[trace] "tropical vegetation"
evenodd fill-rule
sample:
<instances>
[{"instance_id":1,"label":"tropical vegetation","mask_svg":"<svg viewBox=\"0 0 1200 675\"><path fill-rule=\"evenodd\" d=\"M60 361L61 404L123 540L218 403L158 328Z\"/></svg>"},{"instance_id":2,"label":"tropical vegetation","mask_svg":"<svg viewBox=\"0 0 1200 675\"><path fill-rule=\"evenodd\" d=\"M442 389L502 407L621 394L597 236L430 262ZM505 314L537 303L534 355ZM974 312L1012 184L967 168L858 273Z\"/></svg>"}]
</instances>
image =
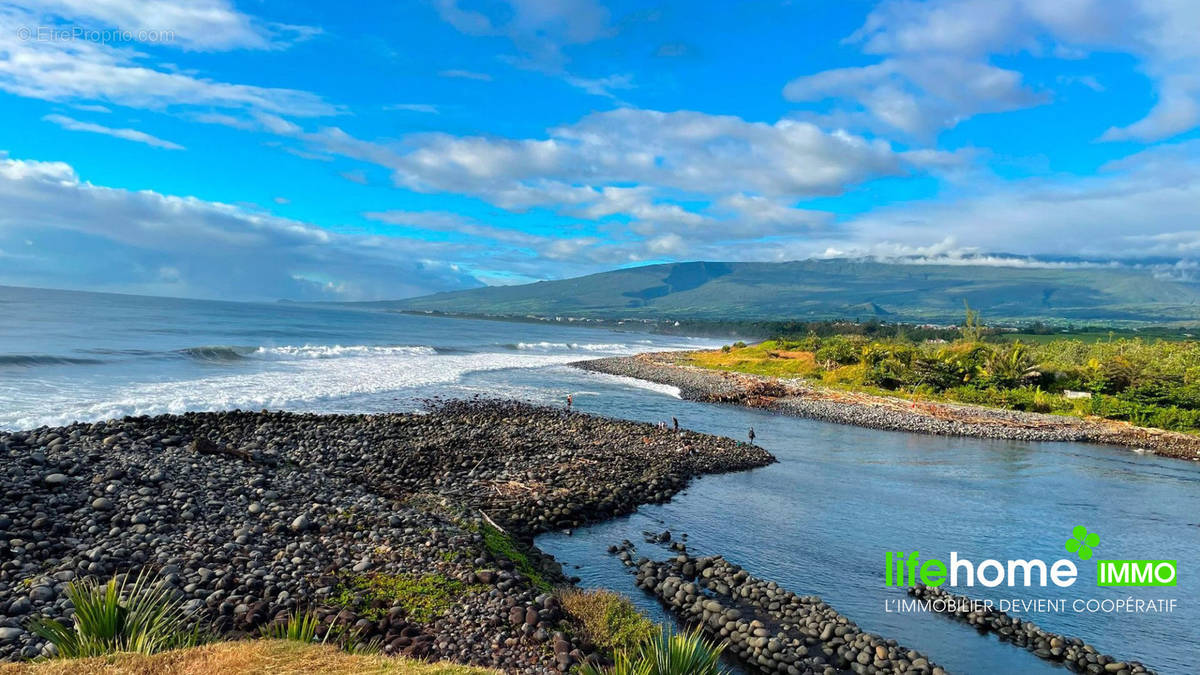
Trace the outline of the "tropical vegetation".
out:
<instances>
[{"instance_id":1,"label":"tropical vegetation","mask_svg":"<svg viewBox=\"0 0 1200 675\"><path fill-rule=\"evenodd\" d=\"M808 379L843 388L904 394L910 397L952 401L1028 411L1102 417L1130 422L1136 425L1182 431L1200 431L1200 342L1155 340L1125 337L1091 341L1068 338L1029 343L1018 340L997 342L967 325L956 339L911 340L902 336L878 340L857 334L774 339L751 346L738 343L710 352L696 352L687 357L693 365L765 375Z\"/></svg>"}]
</instances>

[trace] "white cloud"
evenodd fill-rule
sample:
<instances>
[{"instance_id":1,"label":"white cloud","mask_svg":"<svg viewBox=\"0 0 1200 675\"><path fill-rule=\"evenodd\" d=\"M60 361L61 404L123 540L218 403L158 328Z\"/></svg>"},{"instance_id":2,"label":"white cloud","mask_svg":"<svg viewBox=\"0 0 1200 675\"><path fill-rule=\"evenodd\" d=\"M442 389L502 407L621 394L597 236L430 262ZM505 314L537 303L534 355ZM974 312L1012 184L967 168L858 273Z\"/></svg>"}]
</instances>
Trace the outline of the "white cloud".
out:
<instances>
[{"instance_id":1,"label":"white cloud","mask_svg":"<svg viewBox=\"0 0 1200 675\"><path fill-rule=\"evenodd\" d=\"M1044 2L1040 0L935 0L920 3L903 0L888 0L871 11L863 26L845 41L883 59L872 65L827 71L797 78L786 86L785 95L791 100L818 103L831 96L854 105L840 108L834 118L874 128L888 128L925 138L972 115L1010 110L1044 102L1048 94L1031 90L1018 72L1002 69L989 62L993 55L1023 52L1042 57L1079 59L1094 51L1119 51L1133 54L1158 90L1158 101L1143 119L1105 132L1104 139L1153 141L1176 135L1200 124L1200 46L1194 35L1200 23L1200 4L1186 0L1071 0L1067 2Z\"/></svg>"},{"instance_id":2,"label":"white cloud","mask_svg":"<svg viewBox=\"0 0 1200 675\"><path fill-rule=\"evenodd\" d=\"M791 101L812 101L831 96L856 100L869 115L868 121L882 122L882 128L889 128L927 139L940 130L954 126L967 117L982 113L1002 112L1030 106L1046 101L1047 97L1024 87L1020 73L983 63L966 61L943 55L926 55L921 57L888 59L876 65L830 70L791 81L784 88L784 96Z\"/></svg>"},{"instance_id":3,"label":"white cloud","mask_svg":"<svg viewBox=\"0 0 1200 675\"><path fill-rule=\"evenodd\" d=\"M161 44L178 46L190 49L219 50L240 48L265 49L285 45L290 40L311 35L314 29L298 26L268 25L236 10L227 0L173 0L169 2L154 0L34 0L26 6L35 7L52 16L128 31L134 39L144 34L164 34Z\"/></svg>"},{"instance_id":4,"label":"white cloud","mask_svg":"<svg viewBox=\"0 0 1200 675\"><path fill-rule=\"evenodd\" d=\"M842 132L825 132L810 123L785 119L773 124L687 111L668 113L636 109L620 109L590 115L575 123L550 129L544 138L460 137L442 133L419 133L385 143L360 140L333 126L309 132L294 125L274 125L276 130L319 152L341 155L389 168L396 185L418 191L472 196L515 213L538 208L603 225L608 243L576 241L571 251L590 261L626 262L664 255L666 251L700 247L719 242L748 242L751 238L806 235L829 224L829 214L793 207L800 198L836 194L870 178L952 167L962 160L955 155L932 150L897 152L886 142ZM567 247L560 241L540 242L524 242L544 256ZM271 124L271 118L259 115L258 124Z\"/></svg>"},{"instance_id":5,"label":"white cloud","mask_svg":"<svg viewBox=\"0 0 1200 675\"><path fill-rule=\"evenodd\" d=\"M68 130L102 134L165 149L184 150L184 146L154 136L134 129L126 128L113 128L93 123L85 122L59 114L50 114L41 118Z\"/></svg>"},{"instance_id":6,"label":"white cloud","mask_svg":"<svg viewBox=\"0 0 1200 675\"><path fill-rule=\"evenodd\" d=\"M25 97L87 105L102 103L165 111L170 106L198 106L266 112L296 116L321 116L338 114L340 109L312 93L292 89L263 87L222 82L155 66L149 56L124 43L113 44L79 39L22 39L25 30L52 22L44 13L0 4L0 90Z\"/></svg>"},{"instance_id":7,"label":"white cloud","mask_svg":"<svg viewBox=\"0 0 1200 675\"><path fill-rule=\"evenodd\" d=\"M828 244L842 250L862 250L873 245L920 247L950 237L957 245L974 251L1010 253L1024 255L1056 255L1103 259L1123 259L1153 257L1184 258L1200 256L1200 220L1194 206L1200 202L1200 140L1156 147L1109 164L1096 176L1084 178L1039 178L1008 182L992 181L953 199L934 202L915 202L880 208L839 225L841 241Z\"/></svg>"},{"instance_id":8,"label":"white cloud","mask_svg":"<svg viewBox=\"0 0 1200 675\"><path fill-rule=\"evenodd\" d=\"M339 131L305 137L329 150L380 163L393 169L396 184L422 191L446 191L476 195L502 205L513 194L546 192L541 203L589 201L588 193L573 198L567 193L592 192L608 185L633 183L700 194L720 195L751 190L767 195L795 197L836 194L851 185L875 176L904 174L927 158L908 159L883 142L841 132L827 133L810 123L786 120L771 124L746 121L736 117L684 111L669 113L635 109L621 109L587 116L575 124L550 129L547 137L519 139L453 136L439 133L413 135L394 148L354 142Z\"/></svg>"},{"instance_id":9,"label":"white cloud","mask_svg":"<svg viewBox=\"0 0 1200 675\"><path fill-rule=\"evenodd\" d=\"M519 260L528 263L535 260L546 261L578 261L580 257L589 258L603 258L604 242L596 237L584 236L548 236L488 225L454 212L390 210L379 212L368 212L363 214L367 219L398 226L448 233L475 241L484 240L490 242L491 253L483 264L492 266L507 263L511 265ZM511 246L509 251L494 250L497 244Z\"/></svg>"},{"instance_id":10,"label":"white cloud","mask_svg":"<svg viewBox=\"0 0 1200 675\"><path fill-rule=\"evenodd\" d=\"M475 279L440 262L468 251L470 246L440 244L404 238L337 234L309 224L202 199L103 187L81 180L69 164L0 158L0 249L24 248L29 252L8 262L0 272L0 283L211 297L269 299L280 297L342 299L387 298L474 285Z\"/></svg>"}]
</instances>

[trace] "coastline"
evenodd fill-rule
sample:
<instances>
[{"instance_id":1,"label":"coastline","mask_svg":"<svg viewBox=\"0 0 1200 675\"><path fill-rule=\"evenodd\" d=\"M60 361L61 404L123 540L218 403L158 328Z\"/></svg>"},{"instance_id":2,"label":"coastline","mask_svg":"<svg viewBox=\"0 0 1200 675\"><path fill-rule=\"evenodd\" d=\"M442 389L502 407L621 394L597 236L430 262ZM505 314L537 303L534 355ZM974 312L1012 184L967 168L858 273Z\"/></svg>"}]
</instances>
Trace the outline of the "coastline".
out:
<instances>
[{"instance_id":1,"label":"coastline","mask_svg":"<svg viewBox=\"0 0 1200 675\"><path fill-rule=\"evenodd\" d=\"M1036 441L1082 442L1121 446L1135 451L1200 462L1200 437L1175 432L1139 427L1122 422L1014 411L963 404L926 402L914 403L905 399L827 389L806 381L713 370L678 363L679 352L651 352L628 357L611 357L570 364L584 370L634 378L678 387L682 398L705 402L731 403L841 424L925 434Z\"/></svg>"},{"instance_id":2,"label":"coastline","mask_svg":"<svg viewBox=\"0 0 1200 675\"><path fill-rule=\"evenodd\" d=\"M776 461L765 449L719 437L505 401L433 401L425 414L332 415L237 411L140 417L0 434L0 458L8 469L0 478L0 548L12 552L0 570L0 662L42 656L44 644L25 629L34 615L67 620L66 586L73 580L151 569L184 600L185 612L210 623L222 639L256 636L262 627L298 609L315 611L322 625L355 627L363 641L378 639L385 653L529 673L562 673L598 651L570 630L573 619L560 608L552 587L571 583L558 564L531 545L534 534L627 514L643 503L667 501L697 475L745 470Z\"/></svg>"}]
</instances>

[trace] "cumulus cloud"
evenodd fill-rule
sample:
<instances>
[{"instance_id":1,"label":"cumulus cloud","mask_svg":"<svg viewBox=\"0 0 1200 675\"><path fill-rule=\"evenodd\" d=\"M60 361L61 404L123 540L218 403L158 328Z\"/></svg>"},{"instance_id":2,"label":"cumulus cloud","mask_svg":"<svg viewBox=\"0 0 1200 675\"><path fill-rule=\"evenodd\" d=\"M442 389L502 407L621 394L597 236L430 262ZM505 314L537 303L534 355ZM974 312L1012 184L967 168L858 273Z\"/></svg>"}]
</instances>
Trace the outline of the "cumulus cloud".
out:
<instances>
[{"instance_id":1,"label":"cumulus cloud","mask_svg":"<svg viewBox=\"0 0 1200 675\"><path fill-rule=\"evenodd\" d=\"M83 181L68 163L0 158L0 249L20 252L0 270L0 283L7 283L220 298L370 299L396 297L477 285L475 278L445 262L471 248L403 238L339 234L305 223L222 203L158 193L108 188Z\"/></svg>"},{"instance_id":2,"label":"cumulus cloud","mask_svg":"<svg viewBox=\"0 0 1200 675\"><path fill-rule=\"evenodd\" d=\"M1159 100L1143 119L1106 131L1104 140L1161 140L1200 125L1200 43L1195 40L1195 29L1200 23L1200 3L1151 0L1073 0L1069 2L1043 2L1039 0L936 0L918 3L907 0L888 0L871 11L863 26L845 40L882 60L867 66L837 69L799 77L784 88L786 98L815 104L835 97L834 119L882 129L891 129L925 138L970 116L1025 107L1047 101L1049 93L1032 90L1020 73L993 65L992 56L1022 52L1041 57L1078 59L1094 51L1129 52L1139 59L1142 70L1155 82Z\"/></svg>"},{"instance_id":3,"label":"cumulus cloud","mask_svg":"<svg viewBox=\"0 0 1200 675\"><path fill-rule=\"evenodd\" d=\"M542 138L512 138L420 133L385 142L359 139L334 126L306 132L297 124L261 113L249 123L294 139L313 152L340 155L388 168L396 186L418 191L472 196L514 213L543 208L567 217L604 225L607 243L576 243L572 251L587 260L621 262L651 259L720 242L746 243L753 237L803 236L831 222L831 215L794 207L797 200L840 193L852 186L876 177L942 170L961 161L958 155L931 150L898 152L886 142L842 132L825 132L812 123L785 119L772 124L689 111L665 112L627 108L589 115L575 123L552 128ZM559 240L528 244L538 252L564 251L565 243Z\"/></svg>"},{"instance_id":4,"label":"cumulus cloud","mask_svg":"<svg viewBox=\"0 0 1200 675\"><path fill-rule=\"evenodd\" d=\"M978 114L1009 111L1045 102L1048 97L1023 86L1021 73L983 63L966 61L939 55L924 55L919 57L888 59L876 65L830 70L791 81L784 88L785 97L793 101L818 100L830 96L856 100L868 116L866 127L872 122L928 140L936 132L956 125L965 118Z\"/></svg>"},{"instance_id":5,"label":"cumulus cloud","mask_svg":"<svg viewBox=\"0 0 1200 675\"><path fill-rule=\"evenodd\" d=\"M508 198L548 190L544 203L587 199L587 194L569 195L578 185L593 188L620 183L637 183L703 194L721 194L752 190L766 195L795 197L837 194L848 186L872 177L904 174L928 159L895 152L888 143L841 132L826 132L811 123L788 120L773 123L749 122L737 117L686 111L664 112L636 109L621 109L589 115L576 123L551 129L545 138L501 138L434 133L413 135L396 147L385 148L353 141L342 133L329 130L306 139L330 149L391 167L397 184L420 191L445 191L473 194L503 205Z\"/></svg>"},{"instance_id":6,"label":"cumulus cloud","mask_svg":"<svg viewBox=\"0 0 1200 675\"><path fill-rule=\"evenodd\" d=\"M131 128L113 128L93 123L86 122L58 114L51 114L43 117L43 121L48 121L68 130L102 134L165 149L178 150L184 150L184 146L154 136Z\"/></svg>"}]
</instances>

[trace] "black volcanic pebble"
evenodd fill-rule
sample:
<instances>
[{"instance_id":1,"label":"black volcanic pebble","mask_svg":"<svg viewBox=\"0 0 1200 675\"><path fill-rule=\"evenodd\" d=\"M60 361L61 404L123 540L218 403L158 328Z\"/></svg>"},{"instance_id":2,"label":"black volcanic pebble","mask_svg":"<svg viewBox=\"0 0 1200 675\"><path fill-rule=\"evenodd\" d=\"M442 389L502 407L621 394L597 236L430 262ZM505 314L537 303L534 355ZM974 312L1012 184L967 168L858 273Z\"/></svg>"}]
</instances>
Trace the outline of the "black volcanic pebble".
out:
<instances>
[{"instance_id":1,"label":"black volcanic pebble","mask_svg":"<svg viewBox=\"0 0 1200 675\"><path fill-rule=\"evenodd\" d=\"M71 580L153 569L172 586L188 611L229 635L251 635L299 607L316 610L323 624L356 628L364 640L378 639L386 652L536 673L562 672L590 655L565 637L548 640L568 618L509 560L492 558L478 532L482 511L526 545L536 533L627 513L642 503L667 500L698 474L745 469L775 461L762 449L715 437L501 401L437 401L428 414L326 415L236 411L141 417L0 434L0 598L0 660L28 658L44 653L45 644L24 629L32 616L69 620L71 607L63 591ZM443 615L424 622L386 601L364 602L363 615L332 603L345 575L434 575L461 581L466 590ZM567 582L554 560L532 549L531 558L550 582Z\"/></svg>"}]
</instances>

